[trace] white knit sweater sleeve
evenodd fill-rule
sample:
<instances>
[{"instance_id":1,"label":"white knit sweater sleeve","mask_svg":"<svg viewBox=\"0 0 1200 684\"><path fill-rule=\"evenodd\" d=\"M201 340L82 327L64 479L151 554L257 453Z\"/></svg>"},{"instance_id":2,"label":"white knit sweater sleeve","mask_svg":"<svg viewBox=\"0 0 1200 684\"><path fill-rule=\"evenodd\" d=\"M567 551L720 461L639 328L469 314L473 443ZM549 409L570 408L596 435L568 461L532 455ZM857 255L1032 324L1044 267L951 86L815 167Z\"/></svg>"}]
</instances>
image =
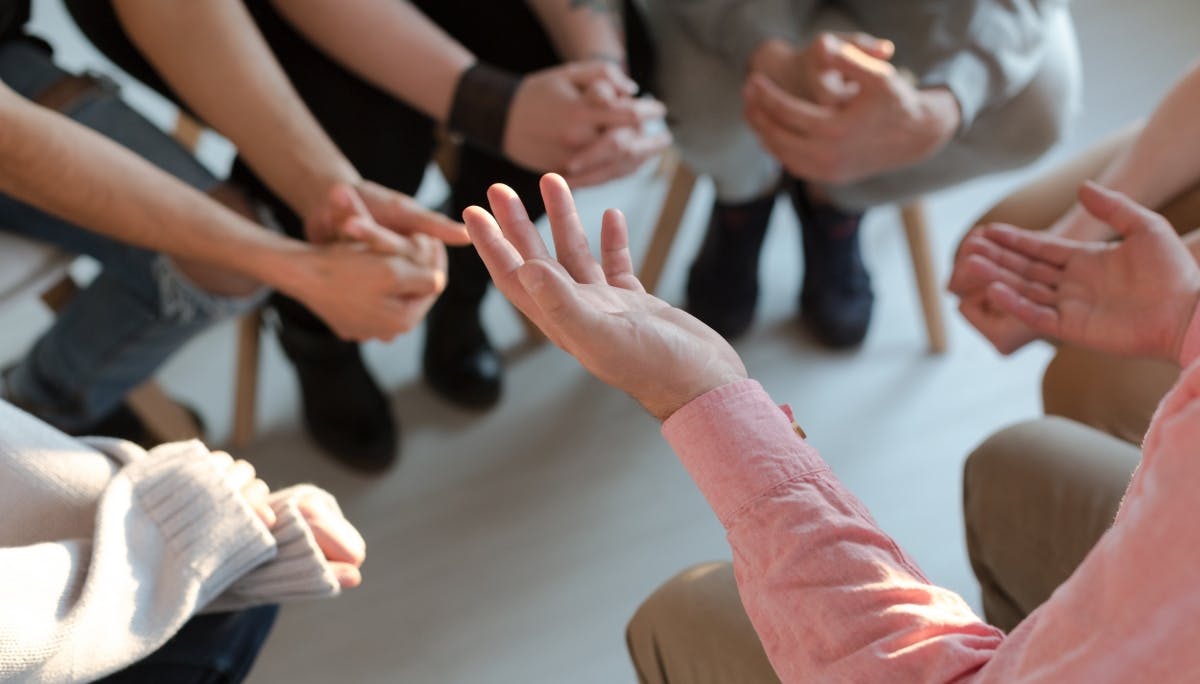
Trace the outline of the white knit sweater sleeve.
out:
<instances>
[{"instance_id":1,"label":"white knit sweater sleeve","mask_svg":"<svg viewBox=\"0 0 1200 684\"><path fill-rule=\"evenodd\" d=\"M279 552L273 559L256 568L233 584L225 593L215 599L203 612L236 610L266 603L333 597L340 593L340 585L323 552L319 547L309 524L300 511L300 501L310 496L318 499L331 510L340 515L341 511L332 495L313 485L301 484L271 493L270 503L277 516L277 522L271 530Z\"/></svg>"},{"instance_id":2,"label":"white knit sweater sleeve","mask_svg":"<svg viewBox=\"0 0 1200 684\"><path fill-rule=\"evenodd\" d=\"M228 480L229 460L212 454L196 441L161 446L121 467L101 488L91 535L0 547L0 682L88 682L136 662L158 648L196 612L243 575L275 555L275 540ZM0 438L0 480L0 496L29 496L32 488L61 493L65 499L77 485L60 471L46 474L33 458L52 459L78 456L88 448L74 441L76 453L61 453L72 447L58 436L58 447L37 452Z\"/></svg>"}]
</instances>

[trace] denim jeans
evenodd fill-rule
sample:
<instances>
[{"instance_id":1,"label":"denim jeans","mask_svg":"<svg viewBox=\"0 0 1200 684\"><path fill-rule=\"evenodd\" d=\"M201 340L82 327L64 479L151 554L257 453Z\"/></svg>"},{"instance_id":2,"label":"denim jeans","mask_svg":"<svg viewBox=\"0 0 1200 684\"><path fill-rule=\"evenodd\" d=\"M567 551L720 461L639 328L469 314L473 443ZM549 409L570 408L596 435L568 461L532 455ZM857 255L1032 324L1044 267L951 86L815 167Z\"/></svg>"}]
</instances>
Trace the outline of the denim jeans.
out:
<instances>
[{"instance_id":1,"label":"denim jeans","mask_svg":"<svg viewBox=\"0 0 1200 684\"><path fill-rule=\"evenodd\" d=\"M149 656L125 669L99 680L96 684L236 684L246 678L272 627L278 611L278 606L269 605L231 613L217 613L195 616L163 646Z\"/></svg>"},{"instance_id":2,"label":"denim jeans","mask_svg":"<svg viewBox=\"0 0 1200 684\"><path fill-rule=\"evenodd\" d=\"M112 240L66 222L12 198L0 194L0 229L52 244L72 253L90 255L102 264L102 273L61 311L51 329L39 339L27 357L5 375L9 400L66 432L83 431L112 412L130 390L148 378L176 350L211 323L251 308L260 296L233 298L212 295L188 280L169 257ZM181 146L123 103L111 86L80 98L63 114L123 145L202 192L218 182ZM49 53L36 43L22 39L0 45L0 79L23 96L33 97L64 75L51 61Z\"/></svg>"}]
</instances>

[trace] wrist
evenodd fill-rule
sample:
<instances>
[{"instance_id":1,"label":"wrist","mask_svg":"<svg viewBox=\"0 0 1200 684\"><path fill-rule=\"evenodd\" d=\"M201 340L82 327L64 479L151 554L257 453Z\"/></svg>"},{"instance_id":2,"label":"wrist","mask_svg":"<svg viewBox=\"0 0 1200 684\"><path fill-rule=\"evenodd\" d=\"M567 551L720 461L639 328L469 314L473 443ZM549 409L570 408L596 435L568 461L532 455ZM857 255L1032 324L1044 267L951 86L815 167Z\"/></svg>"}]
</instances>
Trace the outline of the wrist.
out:
<instances>
[{"instance_id":1,"label":"wrist","mask_svg":"<svg viewBox=\"0 0 1200 684\"><path fill-rule=\"evenodd\" d=\"M519 75L481 62L476 62L462 73L457 84L447 120L447 125L451 132L462 135L473 142L495 152L502 152L505 132L511 108L522 80Z\"/></svg>"}]
</instances>

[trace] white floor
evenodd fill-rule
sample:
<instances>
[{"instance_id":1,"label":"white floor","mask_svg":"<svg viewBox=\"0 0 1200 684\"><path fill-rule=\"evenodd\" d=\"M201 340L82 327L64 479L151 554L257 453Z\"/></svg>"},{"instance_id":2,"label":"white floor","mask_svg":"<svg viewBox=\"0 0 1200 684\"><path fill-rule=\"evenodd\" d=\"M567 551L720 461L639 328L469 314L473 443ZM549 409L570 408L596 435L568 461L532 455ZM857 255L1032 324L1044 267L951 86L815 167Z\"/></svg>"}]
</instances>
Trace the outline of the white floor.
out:
<instances>
[{"instance_id":1,"label":"white floor","mask_svg":"<svg viewBox=\"0 0 1200 684\"><path fill-rule=\"evenodd\" d=\"M272 338L267 342L261 376L260 438L238 455L251 459L273 485L312 480L335 492L370 544L365 586L335 601L291 606L284 613L251 681L257 682L514 682L633 682L623 643L623 624L654 586L689 564L729 556L721 530L649 420L632 401L586 376L568 357L550 347L524 348L517 320L505 303L493 296L486 314L499 342L510 349L505 401L482 416L455 410L431 395L418 378L419 333L388 345L368 344L369 362L386 384L405 430L403 464L381 479L358 478L325 459L308 443L298 421L297 383ZM856 353L833 354L817 349L792 324L800 261L794 217L782 204L767 245L759 323L740 348L750 369L780 401L791 402L801 422L838 473L934 579L977 602L977 591L965 557L959 509L960 463L972 447L998 427L1038 413L1037 382L1050 350L1038 345L1005 360L997 356L954 313L950 297L943 301L951 326L951 349L940 358L928 355L902 233L891 211L873 213L864 235L877 286L878 314L867 344ZM938 262L944 274L955 242L969 221L1023 179L1147 112L1194 56L1199 7L1193 0L1078 0L1074 4L1087 73L1086 109L1076 132L1035 169L980 181L938 194L932 202ZM217 441L228 431L233 328L226 324L188 345L161 374L171 392L202 408ZM636 177L578 195L590 225L607 205L624 207L635 232L650 230L664 187L648 170ZM679 302L686 266L696 247L712 194L704 185L696 194L661 288L663 297ZM68 25L56 0L36 0L36 24L53 34L62 59L75 67L102 63ZM48 318L31 305L0 328L0 362L15 358ZM171 110L134 87L129 94L159 122L170 123ZM228 162L228 146L208 139L203 152L217 166ZM421 195L434 200L440 190L433 181Z\"/></svg>"}]
</instances>

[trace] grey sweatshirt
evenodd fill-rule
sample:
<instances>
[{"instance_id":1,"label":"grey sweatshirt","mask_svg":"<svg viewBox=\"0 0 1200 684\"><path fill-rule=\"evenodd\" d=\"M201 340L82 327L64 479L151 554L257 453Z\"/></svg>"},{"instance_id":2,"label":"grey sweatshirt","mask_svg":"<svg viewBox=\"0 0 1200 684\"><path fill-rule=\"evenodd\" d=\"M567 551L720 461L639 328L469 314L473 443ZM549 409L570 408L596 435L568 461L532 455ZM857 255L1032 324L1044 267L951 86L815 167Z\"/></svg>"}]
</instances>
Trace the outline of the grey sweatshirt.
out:
<instances>
[{"instance_id":1,"label":"grey sweatshirt","mask_svg":"<svg viewBox=\"0 0 1200 684\"><path fill-rule=\"evenodd\" d=\"M946 86L956 97L962 110L962 131L966 131L980 113L1015 96L1033 79L1040 67L1045 50L1047 17L1066 8L1067 0L825 0L790 0L792 17L811 17L826 6L835 7L851 17L863 31L896 43L895 64L913 71L922 87ZM651 0L665 3L700 44L744 68L757 46L765 39L806 34L809 27L781 27L765 17L767 3L750 0Z\"/></svg>"}]
</instances>

